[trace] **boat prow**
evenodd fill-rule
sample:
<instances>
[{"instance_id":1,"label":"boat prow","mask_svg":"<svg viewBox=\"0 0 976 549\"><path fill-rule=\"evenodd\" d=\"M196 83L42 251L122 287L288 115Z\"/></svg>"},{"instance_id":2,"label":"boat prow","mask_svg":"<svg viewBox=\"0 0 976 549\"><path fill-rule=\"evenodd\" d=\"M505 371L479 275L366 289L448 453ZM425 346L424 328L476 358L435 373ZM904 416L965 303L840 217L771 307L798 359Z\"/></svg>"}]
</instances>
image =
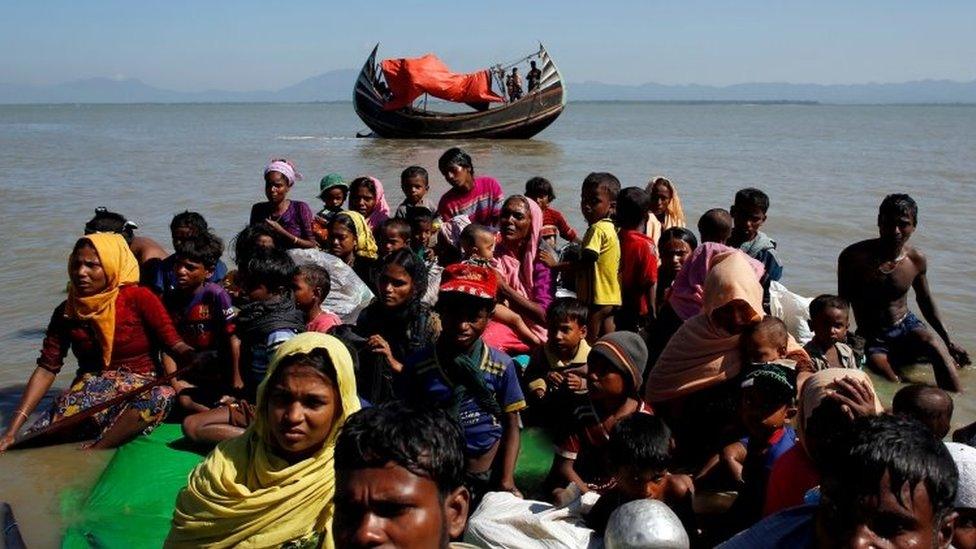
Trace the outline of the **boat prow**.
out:
<instances>
[{"instance_id":1,"label":"boat prow","mask_svg":"<svg viewBox=\"0 0 976 549\"><path fill-rule=\"evenodd\" d=\"M387 99L380 91L383 74L378 68L376 57L379 45L377 44L364 64L355 84L353 101L357 114L376 136L392 138L439 139L495 138L502 139L527 139L539 133L553 122L564 110L566 102L565 88L558 68L543 45L531 57L537 59L541 75L539 86L520 98L486 110L452 113L430 111L409 106L398 110L385 110Z\"/></svg>"}]
</instances>

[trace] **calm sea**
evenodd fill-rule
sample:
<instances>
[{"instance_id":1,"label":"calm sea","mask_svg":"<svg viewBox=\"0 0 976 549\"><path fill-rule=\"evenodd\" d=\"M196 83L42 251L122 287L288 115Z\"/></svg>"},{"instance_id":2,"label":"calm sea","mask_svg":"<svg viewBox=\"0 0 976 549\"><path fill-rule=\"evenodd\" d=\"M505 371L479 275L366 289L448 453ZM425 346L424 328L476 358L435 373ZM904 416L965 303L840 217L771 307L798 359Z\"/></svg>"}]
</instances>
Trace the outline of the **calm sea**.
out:
<instances>
[{"instance_id":1,"label":"calm sea","mask_svg":"<svg viewBox=\"0 0 976 549\"><path fill-rule=\"evenodd\" d=\"M573 103L555 124L531 141L475 141L456 143L473 154L476 172L496 176L509 194L520 192L526 179L541 174L557 184L556 205L579 230L585 227L577 207L579 184L589 171L611 171L626 185L643 185L654 175L665 175L675 182L691 224L709 207L728 207L737 188L753 186L766 190L772 201L766 231L777 240L785 269L784 283L797 293L812 295L835 290L835 258L846 244L875 235L876 207L887 192L908 192L920 203L920 225L912 241L930 256L930 283L946 323L958 342L976 353L976 292L971 209L976 202L976 107L733 105L675 105L636 103ZM387 183L394 207L399 200L398 175L404 167L417 163L437 175L436 160L451 141L395 141L354 138L364 127L349 104L0 106L0 232L7 240L0 248L0 388L0 414L7 416L31 370L51 310L64 298L66 255L95 207L105 205L139 223L140 232L169 246L168 223L173 214L188 209L202 212L225 240L246 224L250 204L263 199L261 169L269 158L283 156L294 159L307 178L290 195L316 205L317 180L326 173L371 174ZM957 397L956 425L976 418L976 402ZM431 189L435 197L446 189L446 183L435 175ZM966 371L964 381L972 391L976 376ZM893 386L879 384L889 398ZM70 364L59 383L69 381ZM57 454L54 462L73 461ZM932 379L924 370L917 378Z\"/></svg>"}]
</instances>

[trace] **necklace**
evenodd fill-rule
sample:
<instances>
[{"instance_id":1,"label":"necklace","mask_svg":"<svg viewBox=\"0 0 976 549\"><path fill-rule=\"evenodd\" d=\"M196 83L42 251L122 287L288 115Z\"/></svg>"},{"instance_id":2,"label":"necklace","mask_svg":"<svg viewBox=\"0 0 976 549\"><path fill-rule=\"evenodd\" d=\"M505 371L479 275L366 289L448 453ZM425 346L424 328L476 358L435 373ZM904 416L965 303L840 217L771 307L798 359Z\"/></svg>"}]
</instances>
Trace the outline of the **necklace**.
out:
<instances>
[{"instance_id":1,"label":"necklace","mask_svg":"<svg viewBox=\"0 0 976 549\"><path fill-rule=\"evenodd\" d=\"M888 275L892 273L897 267L900 262L905 259L907 255L904 252L892 260L886 261L879 264L878 269L883 275ZM890 264L890 268L884 268L885 264Z\"/></svg>"}]
</instances>

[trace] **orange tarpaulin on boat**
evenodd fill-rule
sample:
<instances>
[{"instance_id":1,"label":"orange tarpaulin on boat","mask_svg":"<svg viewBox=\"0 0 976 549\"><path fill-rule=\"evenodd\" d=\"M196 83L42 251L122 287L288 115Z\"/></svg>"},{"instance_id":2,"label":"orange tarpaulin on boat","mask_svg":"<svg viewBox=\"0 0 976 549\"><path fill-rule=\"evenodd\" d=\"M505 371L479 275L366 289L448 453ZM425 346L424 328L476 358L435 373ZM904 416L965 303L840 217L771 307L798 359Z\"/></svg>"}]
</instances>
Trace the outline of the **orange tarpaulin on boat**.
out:
<instances>
[{"instance_id":1,"label":"orange tarpaulin on boat","mask_svg":"<svg viewBox=\"0 0 976 549\"><path fill-rule=\"evenodd\" d=\"M469 103L500 102L505 100L493 92L490 85L490 74L488 70L467 74L453 73L436 55L428 54L419 58L386 59L380 63L387 84L393 95L393 99L384 106L384 110L395 110L408 106L418 97L424 93L453 102Z\"/></svg>"}]
</instances>

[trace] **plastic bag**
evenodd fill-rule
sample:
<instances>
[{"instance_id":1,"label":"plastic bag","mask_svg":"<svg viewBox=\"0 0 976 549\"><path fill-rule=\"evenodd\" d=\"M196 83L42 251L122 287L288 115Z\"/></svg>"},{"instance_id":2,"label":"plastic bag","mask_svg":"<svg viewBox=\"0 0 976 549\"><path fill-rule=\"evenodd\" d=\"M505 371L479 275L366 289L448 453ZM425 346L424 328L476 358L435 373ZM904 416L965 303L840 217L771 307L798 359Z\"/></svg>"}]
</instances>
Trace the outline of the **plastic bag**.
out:
<instances>
[{"instance_id":1,"label":"plastic bag","mask_svg":"<svg viewBox=\"0 0 976 549\"><path fill-rule=\"evenodd\" d=\"M577 487L571 486L577 491L566 505L557 507L545 502L521 499L508 492L491 492L486 494L478 508L470 519L464 537L465 542L484 548L576 548L596 549L603 546L602 537L586 526L583 516L600 496L591 492L580 495Z\"/></svg>"},{"instance_id":2,"label":"plastic bag","mask_svg":"<svg viewBox=\"0 0 976 549\"><path fill-rule=\"evenodd\" d=\"M293 249L288 252L297 265L310 264L318 265L326 269L329 273L331 281L331 290L322 305L323 310L327 310L339 316L344 324L355 324L362 310L366 308L372 300L374 296L366 285L349 266L336 257L321 250L315 249Z\"/></svg>"},{"instance_id":3,"label":"plastic bag","mask_svg":"<svg viewBox=\"0 0 976 549\"><path fill-rule=\"evenodd\" d=\"M809 305L813 298L807 298L794 293L778 282L772 281L769 288L770 296L770 311L771 315L781 319L786 325L789 332L801 346L812 340L813 334L809 326Z\"/></svg>"}]
</instances>

